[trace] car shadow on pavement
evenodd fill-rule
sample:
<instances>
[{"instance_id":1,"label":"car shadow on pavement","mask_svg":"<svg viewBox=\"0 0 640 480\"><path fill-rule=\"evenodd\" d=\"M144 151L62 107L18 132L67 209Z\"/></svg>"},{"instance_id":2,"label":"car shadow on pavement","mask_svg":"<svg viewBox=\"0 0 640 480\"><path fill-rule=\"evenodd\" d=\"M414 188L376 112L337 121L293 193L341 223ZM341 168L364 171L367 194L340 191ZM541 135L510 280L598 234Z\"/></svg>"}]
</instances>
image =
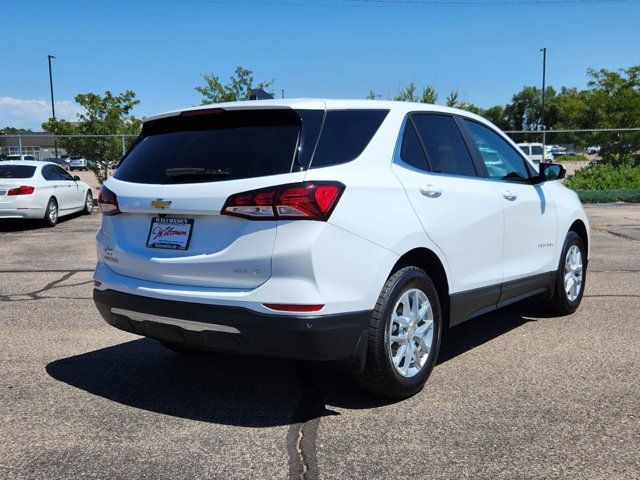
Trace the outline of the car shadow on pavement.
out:
<instances>
[{"instance_id":1,"label":"car shadow on pavement","mask_svg":"<svg viewBox=\"0 0 640 480\"><path fill-rule=\"evenodd\" d=\"M186 355L174 354L152 339L139 339L51 362L45 367L48 374L55 379L77 388L124 405L173 416L208 422L249 427L264 427L293 424L336 413L330 410L331 406L353 409L375 408L395 402L388 400L374 398L359 390L348 372L334 365L291 361L280 359L204 352ZM452 360L459 355L506 333L532 320L524 313L527 307L517 306L480 317L452 329L440 351L439 364Z\"/></svg>"},{"instance_id":2,"label":"car shadow on pavement","mask_svg":"<svg viewBox=\"0 0 640 480\"><path fill-rule=\"evenodd\" d=\"M0 233L17 232L51 228L43 225L43 224L40 220L28 219L0 219ZM58 226L79 217L83 216L82 212L78 212L58 218Z\"/></svg>"}]
</instances>

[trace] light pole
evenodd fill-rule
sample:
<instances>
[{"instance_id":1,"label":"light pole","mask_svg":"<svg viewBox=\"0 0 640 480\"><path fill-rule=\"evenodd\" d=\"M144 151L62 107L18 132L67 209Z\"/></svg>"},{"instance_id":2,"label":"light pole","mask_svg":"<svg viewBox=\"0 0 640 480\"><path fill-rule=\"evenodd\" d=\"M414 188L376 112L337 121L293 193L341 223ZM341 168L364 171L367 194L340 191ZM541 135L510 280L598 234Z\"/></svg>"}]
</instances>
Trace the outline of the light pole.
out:
<instances>
[{"instance_id":1,"label":"light pole","mask_svg":"<svg viewBox=\"0 0 640 480\"><path fill-rule=\"evenodd\" d=\"M48 65L49 71L50 89L51 101L52 113L52 117L55 123L56 116L55 118L54 92L53 89L52 71L51 60L56 58L53 56L48 54ZM54 138L54 145L55 157L58 158L57 143L57 139ZM54 134L55 136L55 131Z\"/></svg>"},{"instance_id":2,"label":"light pole","mask_svg":"<svg viewBox=\"0 0 640 480\"><path fill-rule=\"evenodd\" d=\"M543 61L542 84L542 99L540 121L543 129L542 142L543 149L542 154L542 161L544 162L545 158L546 136L546 128L544 120L545 106L545 100L546 78L546 52L547 50L546 47L539 50L543 52Z\"/></svg>"}]
</instances>

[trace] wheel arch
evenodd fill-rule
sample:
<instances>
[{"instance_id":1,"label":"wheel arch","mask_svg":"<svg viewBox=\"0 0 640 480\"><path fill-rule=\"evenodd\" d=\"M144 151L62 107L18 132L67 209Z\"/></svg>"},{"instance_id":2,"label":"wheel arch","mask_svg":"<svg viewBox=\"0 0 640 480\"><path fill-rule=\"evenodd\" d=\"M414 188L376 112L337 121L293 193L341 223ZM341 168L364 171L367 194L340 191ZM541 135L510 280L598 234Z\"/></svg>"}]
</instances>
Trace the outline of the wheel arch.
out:
<instances>
[{"instance_id":1,"label":"wheel arch","mask_svg":"<svg viewBox=\"0 0 640 480\"><path fill-rule=\"evenodd\" d=\"M429 249L424 247L419 247L411 250L402 255L395 264L390 275L403 268L409 266L419 267L429 274L437 289L443 315L444 324L443 335L449 327L450 307L449 282L444 265L436 253Z\"/></svg>"},{"instance_id":2,"label":"wheel arch","mask_svg":"<svg viewBox=\"0 0 640 480\"><path fill-rule=\"evenodd\" d=\"M570 226L568 231L572 231L579 235L584 245L587 252L589 252L589 237L588 232L586 226L582 220L577 219Z\"/></svg>"}]
</instances>

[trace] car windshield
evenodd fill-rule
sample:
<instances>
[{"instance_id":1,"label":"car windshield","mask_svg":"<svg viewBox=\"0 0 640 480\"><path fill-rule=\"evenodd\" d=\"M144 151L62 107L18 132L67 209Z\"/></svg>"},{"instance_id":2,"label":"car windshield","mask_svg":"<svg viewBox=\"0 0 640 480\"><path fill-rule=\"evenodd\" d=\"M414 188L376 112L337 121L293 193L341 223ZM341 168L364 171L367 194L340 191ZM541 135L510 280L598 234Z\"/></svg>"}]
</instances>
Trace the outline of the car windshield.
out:
<instances>
[{"instance_id":1,"label":"car windshield","mask_svg":"<svg viewBox=\"0 0 640 480\"><path fill-rule=\"evenodd\" d=\"M36 168L35 166L21 165L0 165L0 179L24 179L33 177Z\"/></svg>"}]
</instances>

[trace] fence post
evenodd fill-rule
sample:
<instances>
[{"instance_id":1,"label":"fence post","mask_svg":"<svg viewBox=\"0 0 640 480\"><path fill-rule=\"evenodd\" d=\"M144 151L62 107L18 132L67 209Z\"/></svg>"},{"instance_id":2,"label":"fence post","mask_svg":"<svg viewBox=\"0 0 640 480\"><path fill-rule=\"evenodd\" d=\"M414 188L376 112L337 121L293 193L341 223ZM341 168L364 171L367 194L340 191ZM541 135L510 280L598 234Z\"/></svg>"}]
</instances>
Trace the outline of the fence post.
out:
<instances>
[{"instance_id":1,"label":"fence post","mask_svg":"<svg viewBox=\"0 0 640 480\"><path fill-rule=\"evenodd\" d=\"M19 154L20 155L22 155L22 138L20 134L18 134Z\"/></svg>"},{"instance_id":2,"label":"fence post","mask_svg":"<svg viewBox=\"0 0 640 480\"><path fill-rule=\"evenodd\" d=\"M125 137L123 134L121 137L122 154L123 158L126 153Z\"/></svg>"}]
</instances>

